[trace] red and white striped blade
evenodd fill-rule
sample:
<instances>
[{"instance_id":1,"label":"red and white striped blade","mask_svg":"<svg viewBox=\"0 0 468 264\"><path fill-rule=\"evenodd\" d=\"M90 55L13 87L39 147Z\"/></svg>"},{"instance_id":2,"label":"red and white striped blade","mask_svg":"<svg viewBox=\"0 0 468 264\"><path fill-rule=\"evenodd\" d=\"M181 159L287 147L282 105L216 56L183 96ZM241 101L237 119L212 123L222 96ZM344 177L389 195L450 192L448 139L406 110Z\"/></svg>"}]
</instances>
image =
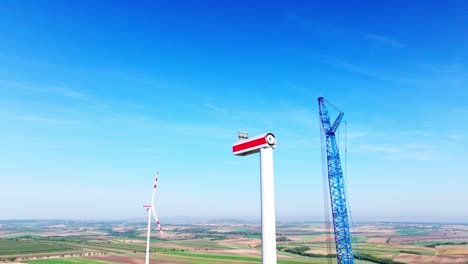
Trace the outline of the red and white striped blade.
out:
<instances>
[{"instance_id":1,"label":"red and white striped blade","mask_svg":"<svg viewBox=\"0 0 468 264\"><path fill-rule=\"evenodd\" d=\"M157 171L154 185L154 189L158 188L157 187L159 175L159 171Z\"/></svg>"},{"instance_id":2,"label":"red and white striped blade","mask_svg":"<svg viewBox=\"0 0 468 264\"><path fill-rule=\"evenodd\" d=\"M155 208L151 208L154 217L160 233L162 235L164 235L160 222L154 209Z\"/></svg>"}]
</instances>

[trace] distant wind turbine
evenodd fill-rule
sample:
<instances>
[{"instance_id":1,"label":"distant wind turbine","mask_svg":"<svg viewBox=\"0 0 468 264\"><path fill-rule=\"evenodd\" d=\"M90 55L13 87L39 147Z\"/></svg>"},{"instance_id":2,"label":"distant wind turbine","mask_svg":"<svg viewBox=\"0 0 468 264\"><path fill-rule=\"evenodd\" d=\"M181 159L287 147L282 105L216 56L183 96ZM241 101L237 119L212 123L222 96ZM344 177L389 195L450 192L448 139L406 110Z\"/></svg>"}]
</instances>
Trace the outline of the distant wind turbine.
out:
<instances>
[{"instance_id":1,"label":"distant wind turbine","mask_svg":"<svg viewBox=\"0 0 468 264\"><path fill-rule=\"evenodd\" d=\"M142 207L147 208L148 215L147 236L147 240L146 255L145 264L149 264L149 250L150 246L151 228L151 215L153 214L154 217L159 230L160 234L163 235L163 232L158 218L154 208L154 203L155 191L157 187L159 175L159 170L156 174L156 177L155 182L153 188L151 199L151 204L149 205L145 205Z\"/></svg>"}]
</instances>

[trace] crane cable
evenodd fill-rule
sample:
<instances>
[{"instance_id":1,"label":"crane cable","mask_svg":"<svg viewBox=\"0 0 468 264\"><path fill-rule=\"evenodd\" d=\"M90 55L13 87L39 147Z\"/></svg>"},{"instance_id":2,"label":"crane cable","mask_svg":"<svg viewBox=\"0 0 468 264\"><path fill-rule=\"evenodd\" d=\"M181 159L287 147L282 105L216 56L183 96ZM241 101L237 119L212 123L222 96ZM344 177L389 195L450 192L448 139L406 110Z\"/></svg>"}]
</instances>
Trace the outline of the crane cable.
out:
<instances>
[{"instance_id":1,"label":"crane cable","mask_svg":"<svg viewBox=\"0 0 468 264\"><path fill-rule=\"evenodd\" d=\"M347 206L349 211L349 217L351 224L352 233L356 234L354 221L353 221L351 209L347 192L347 182L348 178L347 153L347 121L344 122L345 126L345 137L344 142L345 140L344 146L345 144L344 153L344 164L344 186ZM359 248L357 236L356 235L352 235L352 239L354 240L354 243L359 261L360 264L362 264L361 256Z\"/></svg>"},{"instance_id":2,"label":"crane cable","mask_svg":"<svg viewBox=\"0 0 468 264\"><path fill-rule=\"evenodd\" d=\"M327 168L326 147L325 132L323 127L319 115L319 125L321 140L322 175L323 179L323 193L324 211L325 231L326 239L327 261L328 264L332 264L332 244L330 219L329 198L328 177Z\"/></svg>"}]
</instances>

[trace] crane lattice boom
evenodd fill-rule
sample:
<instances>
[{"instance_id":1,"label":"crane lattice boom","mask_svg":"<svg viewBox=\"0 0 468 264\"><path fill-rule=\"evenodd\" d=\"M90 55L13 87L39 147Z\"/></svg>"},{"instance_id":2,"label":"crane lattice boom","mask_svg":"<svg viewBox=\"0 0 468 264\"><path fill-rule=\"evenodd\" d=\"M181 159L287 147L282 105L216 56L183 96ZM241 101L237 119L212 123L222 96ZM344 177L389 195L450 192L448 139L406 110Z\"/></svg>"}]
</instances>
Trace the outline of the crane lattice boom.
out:
<instances>
[{"instance_id":1,"label":"crane lattice boom","mask_svg":"<svg viewBox=\"0 0 468 264\"><path fill-rule=\"evenodd\" d=\"M339 115L335 121L331 124L327 108L325 105L326 100L322 97L318 97L320 120L325 137L326 159L328 179L328 183L330 196L334 231L337 260L337 264L354 264L354 257L353 253L348 214L344 181L339 152L336 140L335 133L340 124L344 113L340 111Z\"/></svg>"}]
</instances>

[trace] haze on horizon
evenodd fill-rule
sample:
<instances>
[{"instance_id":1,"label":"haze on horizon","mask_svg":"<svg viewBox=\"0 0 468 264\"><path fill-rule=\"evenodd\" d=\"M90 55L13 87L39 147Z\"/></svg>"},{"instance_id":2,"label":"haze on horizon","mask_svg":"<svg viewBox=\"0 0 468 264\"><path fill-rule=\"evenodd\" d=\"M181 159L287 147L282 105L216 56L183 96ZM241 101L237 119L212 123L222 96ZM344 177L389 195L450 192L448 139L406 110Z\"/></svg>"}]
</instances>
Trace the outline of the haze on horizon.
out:
<instances>
[{"instance_id":1,"label":"haze on horizon","mask_svg":"<svg viewBox=\"0 0 468 264\"><path fill-rule=\"evenodd\" d=\"M239 129L253 135L272 130L279 140L275 155L276 210L278 220L320 221L324 218L320 144L316 98L323 95L344 111L348 126L348 193L354 221L383 221L468 222L467 172L468 58L468 3L463 1L411 3L396 1L389 3L370 2L358 8L355 3L332 3L324 0L312 3L233 2L205 1L194 3L183 1L135 3L93 2L3 1L0 10L0 116L3 122L0 132L0 219L136 219L145 217L143 206L150 198L155 170L161 173L156 199L160 219L177 216L210 218L259 219L260 213L258 157L234 157L230 150Z\"/></svg>"}]
</instances>

